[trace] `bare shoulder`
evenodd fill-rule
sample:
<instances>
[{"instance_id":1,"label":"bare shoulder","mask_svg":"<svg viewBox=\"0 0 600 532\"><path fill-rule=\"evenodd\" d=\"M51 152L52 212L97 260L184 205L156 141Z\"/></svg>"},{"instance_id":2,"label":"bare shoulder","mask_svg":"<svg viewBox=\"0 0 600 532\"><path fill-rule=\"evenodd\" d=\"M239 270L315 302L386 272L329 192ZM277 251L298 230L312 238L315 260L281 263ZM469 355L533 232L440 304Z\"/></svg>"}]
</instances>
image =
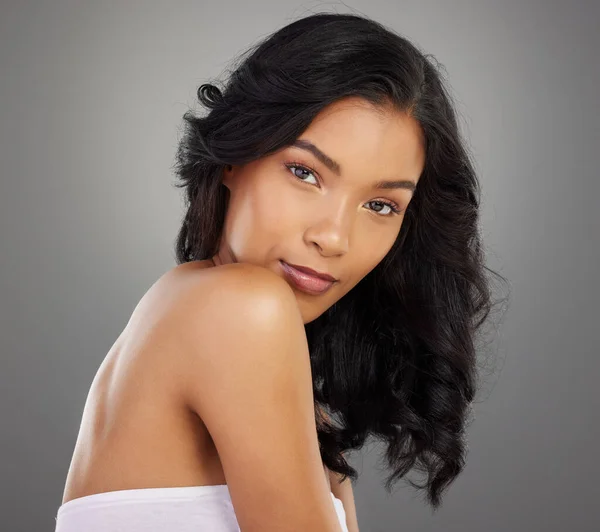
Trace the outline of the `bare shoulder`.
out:
<instances>
[{"instance_id":1,"label":"bare shoulder","mask_svg":"<svg viewBox=\"0 0 600 532\"><path fill-rule=\"evenodd\" d=\"M338 531L339 526L323 467L317 438L309 352L301 315L293 292L285 280L265 268L244 264L232 264L206 269L178 300L169 334L171 349L177 349L177 356L185 370L181 372L182 392L188 407L200 416L211 436L218 452L241 529L247 531L303 530Z\"/></svg>"},{"instance_id":2,"label":"bare shoulder","mask_svg":"<svg viewBox=\"0 0 600 532\"><path fill-rule=\"evenodd\" d=\"M194 365L209 363L214 365L214 357L218 352L219 360L229 363L243 364L250 360L255 368L259 362L266 362L276 357L288 356L292 353L309 354L302 318L293 292L285 280L265 268L245 263L234 263L207 269L202 272L202 278L195 281L193 287L181 300L176 309L181 327L177 334L188 341L186 352L191 358L186 359L187 364ZM279 350L273 348L285 344L287 349ZM263 349L257 349L260 342ZM194 380L194 389L198 381Z\"/></svg>"},{"instance_id":3,"label":"bare shoulder","mask_svg":"<svg viewBox=\"0 0 600 532\"><path fill-rule=\"evenodd\" d=\"M163 273L147 291L136 306L127 325L128 330L135 329L135 336L147 337L147 333L168 334L178 323L185 327L192 321L199 320L203 323L217 310L225 306L238 304L243 306L245 301L255 306L255 312L259 310L257 306L265 308L278 303L293 309L292 303L295 299L293 292L285 280L266 268L246 263L228 264L216 267L206 267L205 261L195 261L178 265Z\"/></svg>"},{"instance_id":4,"label":"bare shoulder","mask_svg":"<svg viewBox=\"0 0 600 532\"><path fill-rule=\"evenodd\" d=\"M176 314L183 327L191 327L191 332L202 335L206 343L210 340L211 334L233 332L236 327L246 327L248 323L259 326L251 320L265 319L273 323L272 319L284 319L288 327L295 326L303 328L300 312L293 291L285 280L266 268L246 263L234 263L198 270L186 265L179 266L167 274L174 280L170 283L175 297L171 311ZM277 333L278 329L271 328L272 332Z\"/></svg>"},{"instance_id":5,"label":"bare shoulder","mask_svg":"<svg viewBox=\"0 0 600 532\"><path fill-rule=\"evenodd\" d=\"M239 299L242 304L245 298L250 297L254 305L264 299L266 303L275 296L277 300L287 302L296 301L293 292L285 280L267 268L247 263L232 263L202 270L203 281L199 283L198 289L209 294L215 291Z\"/></svg>"},{"instance_id":6,"label":"bare shoulder","mask_svg":"<svg viewBox=\"0 0 600 532\"><path fill-rule=\"evenodd\" d=\"M173 310L177 317L176 335L181 342L186 374L193 376L184 387L186 398L195 409L201 410L207 400L198 398L200 381L210 374L209 369L216 372L232 367L243 368L248 372L260 371L264 364L271 366L276 363L300 363L306 370L310 370L307 341L301 315L294 293L285 280L266 268L245 263L234 263L206 269L192 283L188 290L180 298ZM302 383L312 391L312 379ZM202 418L209 414L199 411ZM222 377L218 373L210 378Z\"/></svg>"},{"instance_id":7,"label":"bare shoulder","mask_svg":"<svg viewBox=\"0 0 600 532\"><path fill-rule=\"evenodd\" d=\"M244 296L252 293L256 296L263 295L267 297L273 295L274 290L278 296L287 296L294 297L293 292L285 280L267 268L247 263L235 263L212 267L204 267L194 266L194 263L187 263L176 266L161 277L166 282L177 279L182 280L189 288L192 283L194 292L204 292L208 295L214 291L233 290L232 295Z\"/></svg>"},{"instance_id":8,"label":"bare shoulder","mask_svg":"<svg viewBox=\"0 0 600 532\"><path fill-rule=\"evenodd\" d=\"M162 351L169 350L168 369L179 382L179 377L188 373L190 365L203 363L204 359L212 357L211 350L222 344L223 336L245 335L242 329L248 327L258 331L259 324L255 321L262 318L264 326L274 335L289 334L290 329L297 329L296 339L301 342L304 330L300 312L293 292L285 280L266 268L246 263L234 263L208 268L205 261L197 261L178 265L165 272L147 291L136 306L125 328L123 336L133 350L149 354L158 352L158 361L165 368ZM232 364L239 353L234 350L223 354L220 358L230 356ZM274 320L281 320L282 324L275 326ZM187 349L191 344L195 349Z\"/></svg>"}]
</instances>

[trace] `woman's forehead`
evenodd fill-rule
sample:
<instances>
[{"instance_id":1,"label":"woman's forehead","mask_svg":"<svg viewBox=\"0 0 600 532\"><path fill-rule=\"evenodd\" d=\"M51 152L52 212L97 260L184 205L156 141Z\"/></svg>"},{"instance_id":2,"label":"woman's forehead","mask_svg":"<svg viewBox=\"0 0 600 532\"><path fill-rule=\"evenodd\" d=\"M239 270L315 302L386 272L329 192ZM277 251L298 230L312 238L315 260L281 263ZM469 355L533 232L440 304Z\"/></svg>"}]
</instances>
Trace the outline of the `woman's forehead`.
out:
<instances>
[{"instance_id":1,"label":"woman's forehead","mask_svg":"<svg viewBox=\"0 0 600 532\"><path fill-rule=\"evenodd\" d=\"M308 152L335 174L342 175L357 167L362 169L363 165L380 167L381 171L404 175L407 180L412 176L415 180L421 173L424 163L424 144L421 128L417 121L412 117L400 112L389 112L385 114L369 105L357 104L344 104L330 110L326 108L324 113L319 115L289 148Z\"/></svg>"}]
</instances>

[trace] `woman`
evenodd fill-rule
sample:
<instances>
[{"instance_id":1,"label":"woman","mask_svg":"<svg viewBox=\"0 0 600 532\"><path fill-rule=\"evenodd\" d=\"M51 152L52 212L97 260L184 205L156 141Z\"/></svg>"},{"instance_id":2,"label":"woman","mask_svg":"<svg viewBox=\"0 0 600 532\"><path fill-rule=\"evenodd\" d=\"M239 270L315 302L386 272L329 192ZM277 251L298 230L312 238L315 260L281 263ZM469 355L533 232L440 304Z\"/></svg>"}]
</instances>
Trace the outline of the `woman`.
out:
<instances>
[{"instance_id":1,"label":"woman","mask_svg":"<svg viewBox=\"0 0 600 532\"><path fill-rule=\"evenodd\" d=\"M348 14L315 14L289 24L252 49L232 74L223 92L210 83L200 86L198 100L211 111L203 117L185 113L186 129L178 149L176 169L189 206L176 243L177 266L163 275L144 296L98 371L90 390L57 519L57 531L94 530L328 531L359 530L350 480L358 475L345 459L348 450L361 448L369 434L386 442L390 474L385 488L414 468L428 474L423 487L433 509L440 506L442 493L464 468L464 430L476 388L474 334L491 309L490 296L478 231L479 207L477 179L459 132L452 104L437 69L414 45L370 19Z\"/></svg>"}]
</instances>

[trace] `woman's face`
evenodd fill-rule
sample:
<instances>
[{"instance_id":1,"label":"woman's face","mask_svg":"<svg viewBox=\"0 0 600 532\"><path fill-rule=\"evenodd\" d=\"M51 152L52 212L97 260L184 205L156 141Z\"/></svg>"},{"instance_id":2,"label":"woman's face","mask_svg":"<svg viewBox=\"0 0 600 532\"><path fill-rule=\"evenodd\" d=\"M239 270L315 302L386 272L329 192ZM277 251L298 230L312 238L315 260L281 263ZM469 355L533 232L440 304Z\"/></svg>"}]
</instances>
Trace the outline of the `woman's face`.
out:
<instances>
[{"instance_id":1,"label":"woman's face","mask_svg":"<svg viewBox=\"0 0 600 532\"><path fill-rule=\"evenodd\" d=\"M288 281L294 291L305 323L315 319L347 293L381 261L392 247L400 231L404 213L412 197L411 188L389 185L385 188L376 188L379 181L407 181L416 184L423 169L425 156L422 133L416 120L398 112L378 110L361 98L351 97L336 102L321 111L298 139L299 145L288 146L270 155L242 166L235 166L224 171L223 182L231 192L219 251L213 260L218 264L241 262L256 264L269 269ZM289 278L281 261L326 273L338 280L326 291L317 295L303 291Z\"/></svg>"}]
</instances>

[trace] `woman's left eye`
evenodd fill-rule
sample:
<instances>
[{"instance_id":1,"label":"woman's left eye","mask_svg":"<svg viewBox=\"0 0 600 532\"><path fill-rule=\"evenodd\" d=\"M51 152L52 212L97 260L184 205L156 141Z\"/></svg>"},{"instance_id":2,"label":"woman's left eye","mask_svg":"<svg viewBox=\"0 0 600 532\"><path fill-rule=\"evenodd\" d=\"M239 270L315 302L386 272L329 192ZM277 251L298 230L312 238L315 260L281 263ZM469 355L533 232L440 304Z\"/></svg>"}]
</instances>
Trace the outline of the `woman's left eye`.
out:
<instances>
[{"instance_id":1,"label":"woman's left eye","mask_svg":"<svg viewBox=\"0 0 600 532\"><path fill-rule=\"evenodd\" d=\"M368 204L377 204L384 207L383 209L387 207L390 211L383 214L379 214L383 208L375 209L370 209L374 212L384 217L388 217L396 215L400 213L400 209L395 203L382 200L374 200L367 203ZM299 181L309 184L313 184L304 179L295 172L298 170L312 175L315 180L314 184L319 185L318 181L315 175L315 171L305 166L298 163L289 163L285 165Z\"/></svg>"}]
</instances>

